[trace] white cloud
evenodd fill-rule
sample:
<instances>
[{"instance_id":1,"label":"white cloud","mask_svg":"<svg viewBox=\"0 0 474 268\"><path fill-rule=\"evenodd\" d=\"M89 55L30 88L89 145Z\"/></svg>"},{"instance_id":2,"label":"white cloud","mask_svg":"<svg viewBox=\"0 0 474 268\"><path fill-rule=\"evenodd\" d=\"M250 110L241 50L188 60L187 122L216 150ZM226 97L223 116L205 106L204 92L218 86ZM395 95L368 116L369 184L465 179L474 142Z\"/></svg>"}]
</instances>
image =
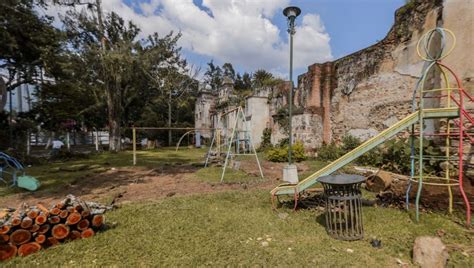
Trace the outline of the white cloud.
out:
<instances>
[{"instance_id":1,"label":"white cloud","mask_svg":"<svg viewBox=\"0 0 474 268\"><path fill-rule=\"evenodd\" d=\"M275 16L281 16L281 10L289 4L289 0L203 0L202 5L205 10L194 4L192 0L153 0L135 5L142 12L137 12L121 0L104 0L103 5L105 11L114 11L127 20L131 20L141 27L143 36L157 32L163 36L172 30L176 32L181 31L182 35L180 45L188 51L212 58L219 62L230 62L247 70L252 71L259 68L263 68L278 73L285 73L288 68L288 45L286 34L280 34L287 29L280 29L270 20ZM315 62L322 62L332 59L331 51L329 43L330 38L318 14L305 14L302 18L298 18L297 32L295 36L295 68L303 68Z\"/></svg>"}]
</instances>

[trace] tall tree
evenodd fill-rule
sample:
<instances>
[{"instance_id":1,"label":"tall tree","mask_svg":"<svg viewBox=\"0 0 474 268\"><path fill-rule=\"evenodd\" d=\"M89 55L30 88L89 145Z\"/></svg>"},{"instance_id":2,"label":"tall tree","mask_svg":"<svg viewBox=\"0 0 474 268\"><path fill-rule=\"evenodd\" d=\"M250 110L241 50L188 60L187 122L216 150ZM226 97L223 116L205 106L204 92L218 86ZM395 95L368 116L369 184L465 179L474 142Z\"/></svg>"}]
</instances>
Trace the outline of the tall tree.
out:
<instances>
[{"instance_id":1,"label":"tall tree","mask_svg":"<svg viewBox=\"0 0 474 268\"><path fill-rule=\"evenodd\" d=\"M222 85L223 79L223 75L222 70L219 66L214 64L212 60L208 63L208 65L207 69L204 75L204 81L211 86L212 90L217 92Z\"/></svg>"},{"instance_id":2,"label":"tall tree","mask_svg":"<svg viewBox=\"0 0 474 268\"><path fill-rule=\"evenodd\" d=\"M52 58L61 48L61 32L52 26L53 18L45 15L38 14L37 10L41 7L46 7L45 1L23 0L5 0L0 2L0 68L8 70L8 77L6 83L7 91L10 91L23 84L34 84L38 82L37 79L47 66L47 62L53 62Z\"/></svg>"},{"instance_id":3,"label":"tall tree","mask_svg":"<svg viewBox=\"0 0 474 268\"><path fill-rule=\"evenodd\" d=\"M173 37L172 32L163 39L158 39L158 35L155 35L149 38L155 53L163 54L163 52L167 52L168 57L163 62L153 63L149 66L151 67L148 75L152 82L154 88L159 90L160 94L154 100L155 102L167 103L167 124L168 128L172 128L173 108L179 103L181 99L189 96L188 94L191 90L192 86L195 82L194 78L197 76L199 71L192 68L188 69L187 62L181 56L180 52L181 48L177 47L177 42L181 35L179 34ZM172 131L168 130L168 145L171 145L172 141ZM162 44L167 51L162 51L156 48L158 44ZM162 59L159 57L150 57L153 59Z\"/></svg>"},{"instance_id":4,"label":"tall tree","mask_svg":"<svg viewBox=\"0 0 474 268\"><path fill-rule=\"evenodd\" d=\"M260 70L255 71L252 78L252 84L254 88L262 87L266 85L269 85L275 78L272 73L262 69L258 69Z\"/></svg>"},{"instance_id":5,"label":"tall tree","mask_svg":"<svg viewBox=\"0 0 474 268\"><path fill-rule=\"evenodd\" d=\"M229 78L233 80L235 83L236 75L235 71L231 63L224 63L222 67L223 73L224 76Z\"/></svg>"},{"instance_id":6,"label":"tall tree","mask_svg":"<svg viewBox=\"0 0 474 268\"><path fill-rule=\"evenodd\" d=\"M161 106L170 106L175 96L173 94L184 80L180 78L180 73L184 72L187 63L180 55L180 48L176 45L180 35L168 34L162 38L156 33L143 40L138 38L140 29L131 22L126 22L114 12L105 15L102 27L97 15L84 12L71 11L63 20L73 45L73 52L79 54L82 62L79 66L88 66L85 78L80 73L75 76L81 79L79 82L90 88L93 96L97 96L98 106L105 103L109 131L110 151L120 151L121 126L140 117L143 110L157 100ZM171 119L171 106L168 110L169 123Z\"/></svg>"},{"instance_id":7,"label":"tall tree","mask_svg":"<svg viewBox=\"0 0 474 268\"><path fill-rule=\"evenodd\" d=\"M249 90L252 88L252 77L250 73L244 72L243 75L240 75L240 73L237 74L235 82L235 87L236 91L240 91Z\"/></svg>"}]
</instances>

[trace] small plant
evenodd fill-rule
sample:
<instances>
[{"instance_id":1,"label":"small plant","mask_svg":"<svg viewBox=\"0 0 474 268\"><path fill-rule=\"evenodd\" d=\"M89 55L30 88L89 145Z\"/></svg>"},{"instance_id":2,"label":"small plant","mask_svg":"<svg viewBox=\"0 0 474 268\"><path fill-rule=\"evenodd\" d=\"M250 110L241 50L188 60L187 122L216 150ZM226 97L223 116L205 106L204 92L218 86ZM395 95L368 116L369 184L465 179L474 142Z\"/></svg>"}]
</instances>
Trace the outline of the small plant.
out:
<instances>
[{"instance_id":1,"label":"small plant","mask_svg":"<svg viewBox=\"0 0 474 268\"><path fill-rule=\"evenodd\" d=\"M271 136L272 130L269 128L265 128L262 135L262 140L259 149L259 151L264 151L269 148L273 147L271 143Z\"/></svg>"},{"instance_id":2,"label":"small plant","mask_svg":"<svg viewBox=\"0 0 474 268\"><path fill-rule=\"evenodd\" d=\"M286 138L282 138L279 142L278 145L279 147L283 147L288 146L289 142L289 138L287 136Z\"/></svg>"},{"instance_id":3,"label":"small plant","mask_svg":"<svg viewBox=\"0 0 474 268\"><path fill-rule=\"evenodd\" d=\"M267 160L274 162L284 162L288 161L288 151L289 145L284 145L286 146L281 146L272 148L268 150L267 149L266 156ZM304 146L302 142L299 141L292 145L292 159L296 162L300 162L306 160L307 158L305 154Z\"/></svg>"},{"instance_id":4,"label":"small plant","mask_svg":"<svg viewBox=\"0 0 474 268\"><path fill-rule=\"evenodd\" d=\"M275 148L271 148L267 150L265 155L267 159L268 160L272 162L284 162L288 161L288 151L286 148L276 147Z\"/></svg>"},{"instance_id":5,"label":"small plant","mask_svg":"<svg viewBox=\"0 0 474 268\"><path fill-rule=\"evenodd\" d=\"M288 109L286 106L284 107L279 108L274 116L274 119L282 129L285 132L283 133L288 133L289 129L289 114Z\"/></svg>"},{"instance_id":6,"label":"small plant","mask_svg":"<svg viewBox=\"0 0 474 268\"><path fill-rule=\"evenodd\" d=\"M306 160L307 158L305 154L304 146L302 142L298 141L292 146L292 157L294 161L299 162Z\"/></svg>"},{"instance_id":7,"label":"small plant","mask_svg":"<svg viewBox=\"0 0 474 268\"><path fill-rule=\"evenodd\" d=\"M333 142L329 144L323 143L323 144L317 151L317 157L321 160L328 161L332 161L337 159L341 156L343 155L343 150L335 143Z\"/></svg>"},{"instance_id":8,"label":"small plant","mask_svg":"<svg viewBox=\"0 0 474 268\"><path fill-rule=\"evenodd\" d=\"M360 139L351 135L347 135L343 137L342 141L342 145L341 147L344 152L345 153L346 153L354 149L360 145L361 143Z\"/></svg>"}]
</instances>

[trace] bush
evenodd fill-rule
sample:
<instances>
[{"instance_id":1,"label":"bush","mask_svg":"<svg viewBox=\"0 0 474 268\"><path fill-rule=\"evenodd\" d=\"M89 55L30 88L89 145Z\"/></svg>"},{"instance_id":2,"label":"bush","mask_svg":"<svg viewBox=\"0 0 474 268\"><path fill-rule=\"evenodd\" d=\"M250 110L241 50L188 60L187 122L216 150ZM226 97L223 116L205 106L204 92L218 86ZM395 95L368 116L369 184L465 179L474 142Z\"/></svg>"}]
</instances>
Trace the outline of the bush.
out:
<instances>
[{"instance_id":1,"label":"bush","mask_svg":"<svg viewBox=\"0 0 474 268\"><path fill-rule=\"evenodd\" d=\"M260 146L258 150L260 151L264 151L269 148L273 147L271 143L271 136L272 130L269 128L265 128L262 135L262 140Z\"/></svg>"},{"instance_id":2,"label":"bush","mask_svg":"<svg viewBox=\"0 0 474 268\"><path fill-rule=\"evenodd\" d=\"M346 153L354 149L360 145L361 143L360 139L351 135L347 135L343 137L342 142L342 150Z\"/></svg>"},{"instance_id":3,"label":"bush","mask_svg":"<svg viewBox=\"0 0 474 268\"><path fill-rule=\"evenodd\" d=\"M306 160L307 158L305 154L304 146L303 143L298 141L292 147L292 159L296 162L300 162Z\"/></svg>"},{"instance_id":4,"label":"bush","mask_svg":"<svg viewBox=\"0 0 474 268\"><path fill-rule=\"evenodd\" d=\"M272 148L266 151L266 156L267 160L274 162L284 162L288 161L288 146L280 146L278 147ZM306 157L303 143L298 141L292 147L292 160L296 162L300 162L306 160L307 157Z\"/></svg>"},{"instance_id":5,"label":"bush","mask_svg":"<svg viewBox=\"0 0 474 268\"><path fill-rule=\"evenodd\" d=\"M318 159L326 161L332 161L337 159L344 154L343 150L333 142L329 144L323 143L323 144L317 151L317 155Z\"/></svg>"},{"instance_id":6,"label":"bush","mask_svg":"<svg viewBox=\"0 0 474 268\"><path fill-rule=\"evenodd\" d=\"M283 138L279 141L278 146L280 147L284 147L289 145L289 138L287 137L288 138Z\"/></svg>"},{"instance_id":7,"label":"bush","mask_svg":"<svg viewBox=\"0 0 474 268\"><path fill-rule=\"evenodd\" d=\"M390 140L376 148L364 154L354 161L358 164L376 167L380 167L388 171L406 174L410 173L410 144L407 138ZM351 136L344 136L342 145L338 147L335 143L327 144L323 144L318 150L318 158L322 160L333 161L355 148L361 144L360 140ZM425 161L424 171L428 173L436 173L440 171L439 164L434 161ZM440 154L439 150L436 150L431 141L426 140L424 143L424 151L430 155L438 155ZM415 144L415 149L418 153L418 141Z\"/></svg>"},{"instance_id":8,"label":"bush","mask_svg":"<svg viewBox=\"0 0 474 268\"><path fill-rule=\"evenodd\" d=\"M266 151L266 156L267 160L274 162L284 162L288 161L288 152L287 148L274 147L276 148L271 148Z\"/></svg>"}]
</instances>

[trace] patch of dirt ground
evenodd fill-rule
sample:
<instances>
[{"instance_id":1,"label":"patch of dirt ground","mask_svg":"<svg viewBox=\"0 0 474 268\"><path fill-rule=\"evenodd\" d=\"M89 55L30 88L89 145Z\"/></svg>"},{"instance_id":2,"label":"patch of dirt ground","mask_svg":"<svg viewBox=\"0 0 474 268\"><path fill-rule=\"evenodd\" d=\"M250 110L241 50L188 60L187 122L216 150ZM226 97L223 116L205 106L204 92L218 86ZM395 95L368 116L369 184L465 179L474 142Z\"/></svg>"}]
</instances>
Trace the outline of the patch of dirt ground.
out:
<instances>
[{"instance_id":1,"label":"patch of dirt ground","mask_svg":"<svg viewBox=\"0 0 474 268\"><path fill-rule=\"evenodd\" d=\"M233 190L262 189L271 189L281 183L282 171L285 163L275 163L264 161L262 167L265 179L252 182L240 183L212 183L199 180L194 174L199 168L186 165L149 169L143 167L115 168L102 173L80 178L71 183L57 189L52 190L14 194L0 198L1 207L17 207L22 203L33 205L39 203L48 205L63 199L68 194L72 194L87 200L117 204L118 203L135 201L154 200L168 197ZM241 170L252 176L259 176L258 166L255 161L246 160L241 162ZM298 164L298 171L303 172L309 169L305 164Z\"/></svg>"}]
</instances>

